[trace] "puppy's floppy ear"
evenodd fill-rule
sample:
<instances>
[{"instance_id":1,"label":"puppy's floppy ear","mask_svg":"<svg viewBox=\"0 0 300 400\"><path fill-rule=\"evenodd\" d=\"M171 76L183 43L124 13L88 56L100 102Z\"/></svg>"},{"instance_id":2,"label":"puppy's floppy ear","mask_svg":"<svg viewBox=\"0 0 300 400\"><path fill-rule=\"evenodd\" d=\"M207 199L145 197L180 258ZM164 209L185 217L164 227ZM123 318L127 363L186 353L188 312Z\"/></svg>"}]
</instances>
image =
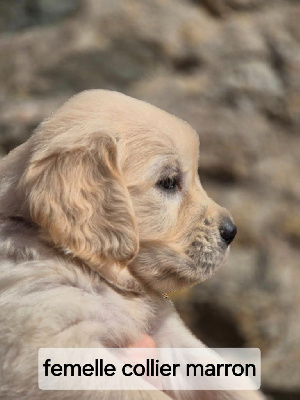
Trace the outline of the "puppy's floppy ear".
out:
<instances>
[{"instance_id":1,"label":"puppy's floppy ear","mask_svg":"<svg viewBox=\"0 0 300 400\"><path fill-rule=\"evenodd\" d=\"M37 143L31 159L21 179L20 184L26 194L26 200L32 220L41 227L44 234L58 247L68 253L80 258L94 270L99 270L104 263L114 263L125 264L135 256L138 250L137 230L132 206L129 194L123 181L117 158L117 144L114 138L108 134L96 133L73 138L69 132L66 136L61 134Z\"/></svg>"}]
</instances>

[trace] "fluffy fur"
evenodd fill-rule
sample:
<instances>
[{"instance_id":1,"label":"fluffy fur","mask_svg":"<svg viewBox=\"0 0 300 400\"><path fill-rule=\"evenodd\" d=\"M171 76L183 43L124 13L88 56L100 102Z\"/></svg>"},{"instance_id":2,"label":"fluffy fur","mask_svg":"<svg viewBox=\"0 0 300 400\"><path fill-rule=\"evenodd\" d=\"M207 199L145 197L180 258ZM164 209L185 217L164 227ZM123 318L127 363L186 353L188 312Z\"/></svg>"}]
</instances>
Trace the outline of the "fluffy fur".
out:
<instances>
[{"instance_id":1,"label":"fluffy fur","mask_svg":"<svg viewBox=\"0 0 300 400\"><path fill-rule=\"evenodd\" d=\"M148 104L114 92L95 90L82 93L72 98L40 125L28 141L14 150L1 162L0 173L0 251L1 255L0 274L0 399L98 399L110 398L167 399L168 395L161 392L134 393L60 392L40 391L37 386L37 352L40 347L130 347L145 333L152 337L158 347L199 347L204 346L183 325L169 301L162 297L161 293L192 285L211 276L222 263L227 252L227 247L220 237L219 227L223 218L229 218L228 212L212 201L203 190L197 174L199 141L196 132L186 123ZM178 393L177 398L217 399L260 398L259 393L216 392ZM166 190L162 184L167 179L176 180L175 190Z\"/></svg>"}]
</instances>

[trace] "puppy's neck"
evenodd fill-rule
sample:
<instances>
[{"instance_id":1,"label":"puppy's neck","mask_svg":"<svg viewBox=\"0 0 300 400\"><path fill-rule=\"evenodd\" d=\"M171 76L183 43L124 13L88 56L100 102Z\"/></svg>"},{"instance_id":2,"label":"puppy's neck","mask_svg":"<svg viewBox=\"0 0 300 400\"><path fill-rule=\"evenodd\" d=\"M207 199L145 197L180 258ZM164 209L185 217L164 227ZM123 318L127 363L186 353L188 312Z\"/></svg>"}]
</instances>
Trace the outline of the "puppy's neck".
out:
<instances>
[{"instance_id":1,"label":"puppy's neck","mask_svg":"<svg viewBox=\"0 0 300 400\"><path fill-rule=\"evenodd\" d=\"M1 258L15 261L17 260L28 261L51 258L57 255L54 249L46 245L39 239L39 233L38 235L39 228L34 223L19 216L5 216L0 213L0 254Z\"/></svg>"},{"instance_id":2,"label":"puppy's neck","mask_svg":"<svg viewBox=\"0 0 300 400\"><path fill-rule=\"evenodd\" d=\"M104 268L98 272L102 279L105 280L110 287L119 293L126 294L130 294L137 295L146 294L146 288L132 276L126 267L121 269L118 265L117 267L115 267L116 271L114 271L114 267L110 267L110 274L104 273Z\"/></svg>"},{"instance_id":3,"label":"puppy's neck","mask_svg":"<svg viewBox=\"0 0 300 400\"><path fill-rule=\"evenodd\" d=\"M40 238L39 227L32 222L16 215L6 216L0 214L0 256L5 259L18 260L32 260L63 257L64 256L58 249L54 248L49 244ZM96 271L105 282L114 290L121 294L130 294L141 295L147 292L141 283L131 275L126 266L122 268L117 263L110 265L103 265L100 269ZM82 266L83 262L73 257L69 257L72 261Z\"/></svg>"}]
</instances>

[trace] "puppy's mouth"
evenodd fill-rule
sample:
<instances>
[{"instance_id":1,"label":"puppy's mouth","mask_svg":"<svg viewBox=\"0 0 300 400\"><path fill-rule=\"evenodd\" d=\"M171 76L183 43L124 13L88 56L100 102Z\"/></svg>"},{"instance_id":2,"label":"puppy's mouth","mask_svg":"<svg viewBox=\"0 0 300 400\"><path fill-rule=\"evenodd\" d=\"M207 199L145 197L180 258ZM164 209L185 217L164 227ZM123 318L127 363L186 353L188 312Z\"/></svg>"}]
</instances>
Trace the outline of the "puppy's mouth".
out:
<instances>
[{"instance_id":1,"label":"puppy's mouth","mask_svg":"<svg viewBox=\"0 0 300 400\"><path fill-rule=\"evenodd\" d=\"M229 255L230 248L225 245L221 242L217 242L216 245L211 245L211 244L199 241L194 241L189 247L186 252L186 254L192 262L193 266L197 271L199 275L198 283L204 281L208 279L219 269L224 265Z\"/></svg>"},{"instance_id":2,"label":"puppy's mouth","mask_svg":"<svg viewBox=\"0 0 300 400\"><path fill-rule=\"evenodd\" d=\"M200 242L192 243L186 251L182 252L179 248L166 244L156 242L140 243L140 250L137 256L128 266L129 270L134 277L140 282L156 291L162 292L169 292L175 290L179 290L193 285L209 278L224 264L229 253L229 247L224 245L218 246L206 246Z\"/></svg>"}]
</instances>

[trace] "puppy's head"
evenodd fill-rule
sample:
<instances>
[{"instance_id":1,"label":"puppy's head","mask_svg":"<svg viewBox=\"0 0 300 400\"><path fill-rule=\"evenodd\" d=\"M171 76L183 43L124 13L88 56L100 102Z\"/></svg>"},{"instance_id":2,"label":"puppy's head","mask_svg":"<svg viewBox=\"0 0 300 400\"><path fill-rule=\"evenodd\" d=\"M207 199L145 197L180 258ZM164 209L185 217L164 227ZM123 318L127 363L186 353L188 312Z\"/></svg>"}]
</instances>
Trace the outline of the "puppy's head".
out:
<instances>
[{"instance_id":1,"label":"puppy's head","mask_svg":"<svg viewBox=\"0 0 300 400\"><path fill-rule=\"evenodd\" d=\"M227 252L228 246L234 237L236 229L227 211L216 204L207 196L200 183L198 175L198 154L199 148L198 135L188 124L167 113L148 104L117 93L99 90L80 93L67 102L50 118L43 123L29 141L31 155L19 184L19 189L25 193L24 211L40 227L44 239L60 248L63 252L79 259L106 278L118 282L125 269L129 278L157 291L170 291L201 281L211 276L222 263Z\"/></svg>"}]
</instances>

